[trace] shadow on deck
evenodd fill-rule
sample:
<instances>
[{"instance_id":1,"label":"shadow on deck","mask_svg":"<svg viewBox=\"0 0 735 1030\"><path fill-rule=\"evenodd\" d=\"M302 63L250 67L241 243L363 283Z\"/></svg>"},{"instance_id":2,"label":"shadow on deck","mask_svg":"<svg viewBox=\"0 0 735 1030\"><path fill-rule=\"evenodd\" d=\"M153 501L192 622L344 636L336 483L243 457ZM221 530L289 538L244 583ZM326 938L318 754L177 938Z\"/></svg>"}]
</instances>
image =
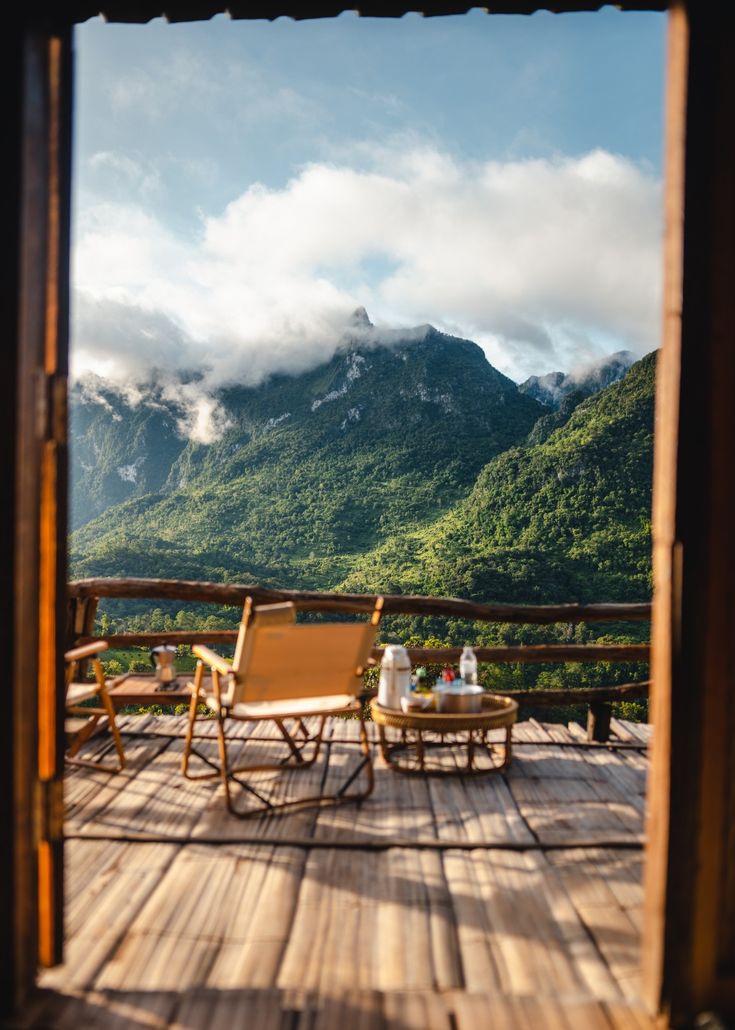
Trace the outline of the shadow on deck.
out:
<instances>
[{"instance_id":1,"label":"shadow on deck","mask_svg":"<svg viewBox=\"0 0 735 1030\"><path fill-rule=\"evenodd\" d=\"M118 776L77 769L67 777L67 955L65 964L42 975L40 995L21 1026L228 1027L242 1025L259 1028L374 1027L460 1029L488 1026L617 1028L648 1025L638 997L642 832L648 727L616 722L619 746L585 748L579 728L525 722L516 727L514 762L508 773L472 779L397 775L377 762L375 794L363 805L310 810L240 822L227 816L218 784L186 782L180 775L182 718L130 715L121 720L130 766ZM314 769L281 774L273 789L312 792L317 778L327 782L352 760L356 723L335 721L327 753ZM273 753L275 739L250 739L241 747Z\"/></svg>"}]
</instances>

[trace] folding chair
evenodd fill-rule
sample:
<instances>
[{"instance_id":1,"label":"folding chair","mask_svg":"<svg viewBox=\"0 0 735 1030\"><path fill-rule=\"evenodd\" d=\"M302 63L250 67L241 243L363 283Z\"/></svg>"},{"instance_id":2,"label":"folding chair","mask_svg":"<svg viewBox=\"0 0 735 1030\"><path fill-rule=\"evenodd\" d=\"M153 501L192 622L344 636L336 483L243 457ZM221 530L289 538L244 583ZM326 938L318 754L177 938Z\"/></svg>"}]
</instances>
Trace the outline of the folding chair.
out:
<instances>
[{"instance_id":1,"label":"folding chair","mask_svg":"<svg viewBox=\"0 0 735 1030\"><path fill-rule=\"evenodd\" d=\"M104 671L98 655L108 647L106 641L96 641L67 651L64 656L67 664L66 677L66 713L71 716L84 717L87 721L74 735L65 753L65 761L71 765L89 767L115 773L119 772L126 766L125 754L120 734L116 722L115 712L107 690ZM118 758L117 764L76 757L79 751L96 729L100 720L106 715ZM91 658L96 682L73 682L79 662ZM82 702L99 697L102 706L83 706Z\"/></svg>"},{"instance_id":2,"label":"folding chair","mask_svg":"<svg viewBox=\"0 0 735 1030\"><path fill-rule=\"evenodd\" d=\"M254 607L250 597L246 601L233 659L230 663L207 647L197 645L192 649L198 658L182 760L182 773L189 779L222 779L228 811L241 818L267 811L357 801L368 797L374 786L373 768L360 697L364 669L368 663L382 613L383 597L378 597L369 623L295 623L295 606L291 603ZM327 717L357 714L360 724L361 761L334 793L277 802L267 797L242 775L288 768L306 768L314 764L319 756ZM227 721L256 722L270 719L277 725L286 748L282 760L269 764L232 766L228 757ZM219 765L194 748L195 728L201 703L216 713ZM259 803L243 811L235 805L232 794L233 781ZM189 759L194 753L214 771L196 774L189 772ZM204 693L203 682L205 664L211 671L213 691ZM349 791L364 769L366 782L365 789ZM304 720L316 716L319 724L315 734L309 730Z\"/></svg>"}]
</instances>

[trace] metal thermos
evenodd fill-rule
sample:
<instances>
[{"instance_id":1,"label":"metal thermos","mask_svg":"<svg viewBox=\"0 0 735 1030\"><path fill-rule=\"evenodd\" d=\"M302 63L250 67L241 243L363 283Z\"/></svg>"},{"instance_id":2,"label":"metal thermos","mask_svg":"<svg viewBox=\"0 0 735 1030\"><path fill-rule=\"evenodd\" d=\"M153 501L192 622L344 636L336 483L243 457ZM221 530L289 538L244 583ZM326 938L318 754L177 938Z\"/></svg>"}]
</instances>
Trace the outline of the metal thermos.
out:
<instances>
[{"instance_id":1,"label":"metal thermos","mask_svg":"<svg viewBox=\"0 0 735 1030\"><path fill-rule=\"evenodd\" d=\"M401 706L401 698L409 696L411 685L411 666L409 657L405 647L398 645L388 645L385 649L381 665L378 693L378 703L384 708L399 710Z\"/></svg>"}]
</instances>

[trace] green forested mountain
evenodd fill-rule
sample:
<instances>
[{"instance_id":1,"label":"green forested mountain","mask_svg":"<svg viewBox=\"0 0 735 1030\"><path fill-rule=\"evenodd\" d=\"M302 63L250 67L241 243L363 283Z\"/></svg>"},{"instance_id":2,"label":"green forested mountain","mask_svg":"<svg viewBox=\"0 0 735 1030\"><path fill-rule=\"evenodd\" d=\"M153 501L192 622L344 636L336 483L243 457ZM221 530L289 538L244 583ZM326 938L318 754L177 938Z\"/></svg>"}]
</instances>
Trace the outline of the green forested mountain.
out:
<instances>
[{"instance_id":1,"label":"green forested mountain","mask_svg":"<svg viewBox=\"0 0 735 1030\"><path fill-rule=\"evenodd\" d=\"M74 503L80 528L72 536L71 576L138 576L232 580L280 586L461 596L487 602L543 603L647 600L650 596L650 522L655 355L636 363L623 379L589 397L581 390L564 390L553 406L540 404L491 367L478 346L426 328L391 346L346 346L327 363L299 377L277 377L257 388L233 388L219 398L231 427L210 447L185 440L176 427L182 413L155 395L131 408L110 392L75 396L72 423ZM414 617L385 619L383 633L411 644L645 640L648 625L508 626ZM642 664L491 665L483 668L483 682L498 689L608 684L646 676ZM105 603L102 621L123 630L212 627L230 624L236 612L163 602L156 610L136 601Z\"/></svg>"},{"instance_id":2,"label":"green forested mountain","mask_svg":"<svg viewBox=\"0 0 735 1030\"><path fill-rule=\"evenodd\" d=\"M635 601L650 597L650 520L654 354L635 364L624 378L593 396L568 391L556 411L539 404L490 366L477 345L424 327L390 346L348 344L327 363L298 377L279 376L256 388L237 387L222 393L221 402L231 424L220 440L208 446L183 439L177 431L178 413L157 399L131 407L109 394L76 399L73 414L74 491L79 528L72 537L72 575L132 575L250 581L283 586L456 595L488 602Z\"/></svg>"},{"instance_id":3,"label":"green forested mountain","mask_svg":"<svg viewBox=\"0 0 735 1030\"><path fill-rule=\"evenodd\" d=\"M84 385L75 387L71 393L71 479L70 502L71 528L75 529L111 508L133 497L140 497L164 489L171 467L185 447L185 441L177 431L177 412L158 397L152 395L150 403L127 404L101 380L88 380Z\"/></svg>"},{"instance_id":4,"label":"green forested mountain","mask_svg":"<svg viewBox=\"0 0 735 1030\"><path fill-rule=\"evenodd\" d=\"M243 579L292 585L327 587L343 582L363 556L395 536L430 525L470 491L482 469L493 458L524 440L545 409L489 364L479 346L425 326L386 346L363 338L346 344L330 361L298 377L278 376L255 388L235 387L222 393L219 401L231 424L220 440L210 446L183 440L176 433L178 413L157 396L133 408L108 394L77 396L72 413L72 487L78 528L72 539L72 575L137 575Z\"/></svg>"},{"instance_id":5,"label":"green forested mountain","mask_svg":"<svg viewBox=\"0 0 735 1030\"><path fill-rule=\"evenodd\" d=\"M647 600L650 596L650 524L655 354L651 354L633 366L626 378L566 412L540 419L525 443L498 455L484 467L468 495L432 525L393 537L363 559L342 585L347 589L442 593L486 601L534 602Z\"/></svg>"}]
</instances>

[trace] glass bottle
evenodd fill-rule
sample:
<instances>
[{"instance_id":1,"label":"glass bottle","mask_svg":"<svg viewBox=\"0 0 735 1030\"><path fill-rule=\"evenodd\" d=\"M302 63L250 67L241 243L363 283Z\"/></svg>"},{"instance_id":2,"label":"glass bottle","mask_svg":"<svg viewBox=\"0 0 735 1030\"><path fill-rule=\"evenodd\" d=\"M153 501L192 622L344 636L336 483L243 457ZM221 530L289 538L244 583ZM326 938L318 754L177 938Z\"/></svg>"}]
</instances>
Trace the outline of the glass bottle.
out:
<instances>
[{"instance_id":1,"label":"glass bottle","mask_svg":"<svg viewBox=\"0 0 735 1030\"><path fill-rule=\"evenodd\" d=\"M478 681L478 665L476 656L470 646L465 646L459 661L460 675L466 685L476 685Z\"/></svg>"}]
</instances>

